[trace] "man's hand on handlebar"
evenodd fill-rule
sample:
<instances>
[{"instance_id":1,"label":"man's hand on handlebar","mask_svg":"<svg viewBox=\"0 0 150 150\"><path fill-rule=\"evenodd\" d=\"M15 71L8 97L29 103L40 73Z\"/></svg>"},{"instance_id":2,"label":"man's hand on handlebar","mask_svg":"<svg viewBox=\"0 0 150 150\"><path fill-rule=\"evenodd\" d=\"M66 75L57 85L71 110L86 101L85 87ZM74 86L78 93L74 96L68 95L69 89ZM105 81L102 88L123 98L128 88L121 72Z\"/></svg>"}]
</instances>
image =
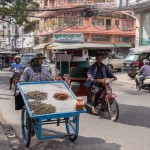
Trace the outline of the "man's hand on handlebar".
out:
<instances>
[{"instance_id":1,"label":"man's hand on handlebar","mask_svg":"<svg viewBox=\"0 0 150 150\"><path fill-rule=\"evenodd\" d=\"M96 83L98 81L95 79L90 80L94 83Z\"/></svg>"}]
</instances>

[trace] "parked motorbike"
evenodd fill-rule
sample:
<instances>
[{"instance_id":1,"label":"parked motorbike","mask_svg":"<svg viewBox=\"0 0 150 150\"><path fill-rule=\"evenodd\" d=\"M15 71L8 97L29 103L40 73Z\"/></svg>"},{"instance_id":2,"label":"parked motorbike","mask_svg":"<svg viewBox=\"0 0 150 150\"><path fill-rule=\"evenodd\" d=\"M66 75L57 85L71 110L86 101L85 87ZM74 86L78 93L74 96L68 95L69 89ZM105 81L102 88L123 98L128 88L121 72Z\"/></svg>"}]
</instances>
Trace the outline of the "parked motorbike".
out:
<instances>
[{"instance_id":1,"label":"parked motorbike","mask_svg":"<svg viewBox=\"0 0 150 150\"><path fill-rule=\"evenodd\" d=\"M135 78L136 86L137 90L141 91L140 90L142 89L147 90L150 92L150 76L148 76L144 79L143 83L144 84L140 86L140 84L138 80L138 76L139 76L138 74Z\"/></svg>"},{"instance_id":2,"label":"parked motorbike","mask_svg":"<svg viewBox=\"0 0 150 150\"><path fill-rule=\"evenodd\" d=\"M0 61L0 68L1 72L3 68L3 64L1 60Z\"/></svg>"},{"instance_id":3,"label":"parked motorbike","mask_svg":"<svg viewBox=\"0 0 150 150\"><path fill-rule=\"evenodd\" d=\"M111 82L115 80L112 78L108 78L104 79L99 79L98 82L100 82L104 84L104 89L101 94L99 98L98 104L97 108L98 106L98 114L100 114L102 112L108 112L110 119L115 122L116 121L118 120L119 116L119 109L118 104L116 100L116 94L112 92L111 83ZM89 92L87 97L87 101L85 105L85 106L87 110L87 111L92 112L92 107L94 103L95 95L97 91L97 87L95 86L91 86L93 87L89 88Z\"/></svg>"}]
</instances>

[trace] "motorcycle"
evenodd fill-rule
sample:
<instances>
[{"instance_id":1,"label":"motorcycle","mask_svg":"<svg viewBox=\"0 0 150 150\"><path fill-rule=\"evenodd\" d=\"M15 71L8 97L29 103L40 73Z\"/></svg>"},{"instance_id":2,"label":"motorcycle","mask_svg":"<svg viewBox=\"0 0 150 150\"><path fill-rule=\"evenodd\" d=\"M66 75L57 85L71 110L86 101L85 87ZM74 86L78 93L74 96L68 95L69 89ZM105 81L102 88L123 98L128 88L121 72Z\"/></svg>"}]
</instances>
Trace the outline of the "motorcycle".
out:
<instances>
[{"instance_id":1,"label":"motorcycle","mask_svg":"<svg viewBox=\"0 0 150 150\"><path fill-rule=\"evenodd\" d=\"M138 74L135 78L136 87L139 92L141 89L148 90L150 94L150 76L148 76L144 79L143 83L144 84L140 86L140 84L138 78L139 75Z\"/></svg>"},{"instance_id":2,"label":"motorcycle","mask_svg":"<svg viewBox=\"0 0 150 150\"><path fill-rule=\"evenodd\" d=\"M97 105L98 111L97 113L100 115L101 112L108 112L108 114L111 120L115 122L116 121L118 120L119 116L119 109L118 104L116 100L116 94L112 92L111 83L111 82L115 80L112 78L107 78L103 79L98 79L98 83L99 82L103 83L104 87L104 90L102 91L98 101L98 107ZM89 92L87 97L87 101L85 105L85 106L87 110L87 111L92 112L92 107L94 103L95 95L97 91L98 90L96 86L93 86L89 88Z\"/></svg>"},{"instance_id":3,"label":"motorcycle","mask_svg":"<svg viewBox=\"0 0 150 150\"><path fill-rule=\"evenodd\" d=\"M22 70L18 70L14 69L13 81L14 89L14 97L16 95L17 87L17 83L19 82L21 75L23 72Z\"/></svg>"}]
</instances>

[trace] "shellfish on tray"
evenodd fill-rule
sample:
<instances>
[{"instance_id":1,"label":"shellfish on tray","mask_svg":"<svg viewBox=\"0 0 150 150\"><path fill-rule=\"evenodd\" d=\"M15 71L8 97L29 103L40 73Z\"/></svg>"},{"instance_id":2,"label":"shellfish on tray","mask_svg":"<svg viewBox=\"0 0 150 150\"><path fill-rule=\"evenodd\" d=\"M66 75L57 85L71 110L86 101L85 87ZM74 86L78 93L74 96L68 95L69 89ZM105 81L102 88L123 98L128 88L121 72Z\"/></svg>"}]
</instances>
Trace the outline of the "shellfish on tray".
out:
<instances>
[{"instance_id":1,"label":"shellfish on tray","mask_svg":"<svg viewBox=\"0 0 150 150\"><path fill-rule=\"evenodd\" d=\"M69 97L69 95L65 93L56 93L52 96L56 99L59 100L67 100Z\"/></svg>"}]
</instances>

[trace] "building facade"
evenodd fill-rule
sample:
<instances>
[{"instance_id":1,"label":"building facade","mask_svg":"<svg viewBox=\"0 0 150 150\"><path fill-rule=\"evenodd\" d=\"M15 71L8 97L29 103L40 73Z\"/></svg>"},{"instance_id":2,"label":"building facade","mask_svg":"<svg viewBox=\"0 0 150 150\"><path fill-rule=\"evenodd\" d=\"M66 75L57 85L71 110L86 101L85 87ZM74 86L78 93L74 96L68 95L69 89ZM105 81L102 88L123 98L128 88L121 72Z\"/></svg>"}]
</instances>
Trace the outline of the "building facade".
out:
<instances>
[{"instance_id":1,"label":"building facade","mask_svg":"<svg viewBox=\"0 0 150 150\"><path fill-rule=\"evenodd\" d=\"M61 33L68 33L66 34L73 33L80 33L84 34L84 41L90 43L115 44L116 46L115 50L126 54L129 52L129 48L134 47L135 43L135 37L136 25L135 20L131 15L130 17L131 12L128 11L127 13L119 12L115 12L112 14L108 14L90 17L89 18L83 17L82 17L79 9L73 10L68 11L67 8L72 8L77 6L98 3L106 3L109 5L115 6L117 1L113 0L79 0L47 0L45 1L41 1L40 3L43 8L50 8L48 9L57 8L55 9L65 8L67 11L61 11L53 12L47 11L36 14L40 17L39 22L39 26L38 35L43 38L43 43L52 42L52 38L53 34L58 32Z\"/></svg>"},{"instance_id":2,"label":"building facade","mask_svg":"<svg viewBox=\"0 0 150 150\"><path fill-rule=\"evenodd\" d=\"M6 40L5 36L6 30L6 23L4 21L0 21L0 50L5 50L6 48Z\"/></svg>"},{"instance_id":3,"label":"building facade","mask_svg":"<svg viewBox=\"0 0 150 150\"><path fill-rule=\"evenodd\" d=\"M149 49L150 51L150 1L148 6L148 2L147 4L146 2L147 6L148 7L145 7L141 9L137 9L135 10L136 22L136 38L135 47L135 51L140 51L147 50ZM138 10L140 11L137 11Z\"/></svg>"},{"instance_id":4,"label":"building facade","mask_svg":"<svg viewBox=\"0 0 150 150\"><path fill-rule=\"evenodd\" d=\"M15 50L15 24L11 22L10 24L9 19L10 18L6 18L8 19L8 22L4 21L6 22L2 21L0 23L0 48L2 48L9 51L11 50ZM18 34L19 36L19 33Z\"/></svg>"}]
</instances>

